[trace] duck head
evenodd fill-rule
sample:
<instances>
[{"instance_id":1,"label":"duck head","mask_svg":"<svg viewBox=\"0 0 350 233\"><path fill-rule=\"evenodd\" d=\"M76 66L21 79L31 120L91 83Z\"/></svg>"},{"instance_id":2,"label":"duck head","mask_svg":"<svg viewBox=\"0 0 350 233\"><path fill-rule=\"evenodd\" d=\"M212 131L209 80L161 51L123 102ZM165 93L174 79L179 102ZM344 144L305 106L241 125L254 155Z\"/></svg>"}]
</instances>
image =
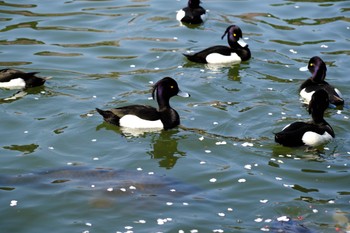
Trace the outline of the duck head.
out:
<instances>
[{"instance_id":1,"label":"duck head","mask_svg":"<svg viewBox=\"0 0 350 233\"><path fill-rule=\"evenodd\" d=\"M189 0L188 3L188 7L191 8L198 8L201 2L200 0Z\"/></svg>"},{"instance_id":2,"label":"duck head","mask_svg":"<svg viewBox=\"0 0 350 233\"><path fill-rule=\"evenodd\" d=\"M318 56L314 56L309 60L308 67L307 67L310 72L312 75L312 80L316 82L324 81L326 76L326 72L327 70L326 65L323 60L319 57Z\"/></svg>"},{"instance_id":3,"label":"duck head","mask_svg":"<svg viewBox=\"0 0 350 233\"><path fill-rule=\"evenodd\" d=\"M242 36L242 30L236 25L232 25L228 27L223 35L222 34L222 39L224 38L227 33L227 39L228 43L230 46L232 48L237 46L237 44L242 47L244 47L248 46L246 42L243 40Z\"/></svg>"},{"instance_id":4,"label":"duck head","mask_svg":"<svg viewBox=\"0 0 350 233\"><path fill-rule=\"evenodd\" d=\"M173 79L169 77L165 77L157 82L154 86L152 92L152 98L155 99L155 95L159 105L169 106L169 99L172 97L177 95L183 97L189 97L191 96L187 93L180 90L176 81Z\"/></svg>"},{"instance_id":5,"label":"duck head","mask_svg":"<svg viewBox=\"0 0 350 233\"><path fill-rule=\"evenodd\" d=\"M308 108L309 114L315 114L322 115L323 118L323 114L328 107L329 105L329 97L327 92L323 89L318 89L320 90L315 91L315 93L313 94Z\"/></svg>"}]
</instances>

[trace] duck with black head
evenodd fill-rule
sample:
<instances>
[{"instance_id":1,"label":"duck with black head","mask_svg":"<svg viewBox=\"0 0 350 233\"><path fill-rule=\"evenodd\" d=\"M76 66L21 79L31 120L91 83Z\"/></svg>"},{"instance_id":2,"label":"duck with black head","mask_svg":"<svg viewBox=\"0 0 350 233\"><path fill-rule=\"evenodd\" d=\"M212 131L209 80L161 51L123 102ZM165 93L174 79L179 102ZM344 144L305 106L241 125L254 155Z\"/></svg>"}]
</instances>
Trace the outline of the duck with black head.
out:
<instances>
[{"instance_id":1,"label":"duck with black head","mask_svg":"<svg viewBox=\"0 0 350 233\"><path fill-rule=\"evenodd\" d=\"M178 11L176 17L177 20L183 23L192 24L200 24L204 22L206 18L207 14L205 9L204 8L200 6L201 1L199 0L189 0L188 3L187 7L184 8Z\"/></svg>"},{"instance_id":2,"label":"duck with black head","mask_svg":"<svg viewBox=\"0 0 350 233\"><path fill-rule=\"evenodd\" d=\"M227 41L229 46L218 45L210 47L199 52L192 54L184 54L187 58L189 60L193 62L214 64L229 63L239 63L242 61L246 61L250 59L251 55L250 49L248 48L248 44L243 40L243 36L242 31L238 25L232 25L227 28L222 37L222 40L227 33Z\"/></svg>"},{"instance_id":3,"label":"duck with black head","mask_svg":"<svg viewBox=\"0 0 350 233\"><path fill-rule=\"evenodd\" d=\"M8 69L1 69L0 72L0 88L13 89L21 89L30 88L43 85L49 77L40 77L35 75L39 72L28 72L28 73L18 70L12 69L6 68Z\"/></svg>"},{"instance_id":4,"label":"duck with black head","mask_svg":"<svg viewBox=\"0 0 350 233\"><path fill-rule=\"evenodd\" d=\"M309 61L307 67L300 68L301 71L309 70L312 76L302 83L299 89L300 95L303 99L306 104L309 103L313 94L316 90L323 89L328 93L330 104L337 106L344 105L344 100L339 90L331 85L325 81L327 69L325 62L318 56L313 56Z\"/></svg>"},{"instance_id":5,"label":"duck with black head","mask_svg":"<svg viewBox=\"0 0 350 233\"><path fill-rule=\"evenodd\" d=\"M177 82L173 79L169 77L165 77L157 82L154 86L152 92L152 96L154 100L155 96L158 103L158 109L151 106L141 105L131 105L112 109L108 110L103 110L96 108L97 112L102 115L105 121L111 124L115 125L129 128L148 129L156 128L165 130L173 128L180 124L180 118L178 113L171 107L169 102L171 97L176 96L187 97L191 96L189 94L181 91L178 86Z\"/></svg>"},{"instance_id":6,"label":"duck with black head","mask_svg":"<svg viewBox=\"0 0 350 233\"><path fill-rule=\"evenodd\" d=\"M322 89L318 89L312 96L310 103L308 107L309 113L312 117L312 120L308 122L295 122L284 127L281 132L275 134L275 141L283 146L294 147L306 145L306 146L315 147L325 144L332 140L336 136L332 128L324 119L324 113L327 108L329 104L329 100L328 93Z\"/></svg>"}]
</instances>

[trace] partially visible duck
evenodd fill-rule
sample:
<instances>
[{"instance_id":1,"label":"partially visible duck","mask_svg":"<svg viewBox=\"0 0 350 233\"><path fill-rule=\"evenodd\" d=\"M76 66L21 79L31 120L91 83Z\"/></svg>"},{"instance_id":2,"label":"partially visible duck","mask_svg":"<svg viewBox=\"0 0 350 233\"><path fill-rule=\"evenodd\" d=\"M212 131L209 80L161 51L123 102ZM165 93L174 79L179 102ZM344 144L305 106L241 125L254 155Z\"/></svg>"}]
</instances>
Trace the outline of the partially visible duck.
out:
<instances>
[{"instance_id":1,"label":"partially visible duck","mask_svg":"<svg viewBox=\"0 0 350 233\"><path fill-rule=\"evenodd\" d=\"M202 7L200 5L200 0L189 0L188 2L188 6L178 11L176 17L177 20L183 22L181 23L194 24L199 24L203 23L206 17L206 10Z\"/></svg>"},{"instance_id":2,"label":"partially visible duck","mask_svg":"<svg viewBox=\"0 0 350 233\"><path fill-rule=\"evenodd\" d=\"M184 97L189 97L189 94L181 91L178 86L177 82L173 79L169 77L165 77L156 83L152 91L152 96L154 99L155 95L158 103L159 109L150 106L140 105L133 105L116 108L111 109L106 111L96 108L97 112L102 115L105 121L111 124L124 127L131 128L142 128L146 129L153 128L166 129L170 129L175 127L180 124L180 119L178 113L170 106L169 102L170 98L177 95Z\"/></svg>"},{"instance_id":3,"label":"partially visible duck","mask_svg":"<svg viewBox=\"0 0 350 233\"><path fill-rule=\"evenodd\" d=\"M325 81L327 68L323 60L319 56L315 56L310 59L307 67L302 67L301 70L309 70L312 76L302 83L299 90L300 92L300 96L305 100L306 105L310 102L312 94L317 90L324 89L328 94L330 103L337 106L345 104L341 94L339 90L335 88L327 82Z\"/></svg>"},{"instance_id":4,"label":"partially visible duck","mask_svg":"<svg viewBox=\"0 0 350 233\"><path fill-rule=\"evenodd\" d=\"M312 96L309 106L309 115L310 113L313 119L309 122L295 122L284 127L281 132L275 134L275 141L280 144L291 147L302 146L304 145L314 147L324 144L332 140L335 136L334 132L332 128L324 119L324 111L328 108L329 104L329 100L328 93L322 89L318 89Z\"/></svg>"},{"instance_id":5,"label":"partially visible duck","mask_svg":"<svg viewBox=\"0 0 350 233\"><path fill-rule=\"evenodd\" d=\"M34 87L43 85L48 78L46 77L39 77L35 75L39 72L29 72L27 73L19 70L11 69L1 69L0 72L0 88L15 89L21 89Z\"/></svg>"},{"instance_id":6,"label":"partially visible duck","mask_svg":"<svg viewBox=\"0 0 350 233\"><path fill-rule=\"evenodd\" d=\"M222 63L240 63L238 62L249 60L251 56L251 53L247 45L242 38L242 32L240 28L235 25L230 25L226 30L222 37L222 40L227 33L227 39L229 46L219 45L210 47L202 51L198 52L194 54L183 54L191 61L201 63L219 64Z\"/></svg>"}]
</instances>

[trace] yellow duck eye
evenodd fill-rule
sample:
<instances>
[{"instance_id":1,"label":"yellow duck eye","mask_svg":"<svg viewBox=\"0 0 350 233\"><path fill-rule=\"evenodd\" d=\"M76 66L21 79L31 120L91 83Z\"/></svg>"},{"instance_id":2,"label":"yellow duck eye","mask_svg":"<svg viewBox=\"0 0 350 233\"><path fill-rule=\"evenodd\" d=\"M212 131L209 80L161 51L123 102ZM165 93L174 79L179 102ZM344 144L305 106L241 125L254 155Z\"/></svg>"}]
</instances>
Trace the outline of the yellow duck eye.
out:
<instances>
[{"instance_id":1,"label":"yellow duck eye","mask_svg":"<svg viewBox=\"0 0 350 233\"><path fill-rule=\"evenodd\" d=\"M175 87L171 85L170 88L173 89Z\"/></svg>"},{"instance_id":2,"label":"yellow duck eye","mask_svg":"<svg viewBox=\"0 0 350 233\"><path fill-rule=\"evenodd\" d=\"M233 36L236 37L238 35L235 33L233 33Z\"/></svg>"},{"instance_id":3,"label":"yellow duck eye","mask_svg":"<svg viewBox=\"0 0 350 233\"><path fill-rule=\"evenodd\" d=\"M310 63L310 66L314 66L314 64L312 63Z\"/></svg>"}]
</instances>

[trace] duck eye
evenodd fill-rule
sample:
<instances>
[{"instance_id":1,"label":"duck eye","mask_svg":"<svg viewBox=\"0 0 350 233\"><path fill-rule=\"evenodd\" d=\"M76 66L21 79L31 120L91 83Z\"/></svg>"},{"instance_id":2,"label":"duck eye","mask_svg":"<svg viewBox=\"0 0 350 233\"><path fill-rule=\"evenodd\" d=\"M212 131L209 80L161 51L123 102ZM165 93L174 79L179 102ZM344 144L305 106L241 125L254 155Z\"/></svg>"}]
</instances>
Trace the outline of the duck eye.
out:
<instances>
[{"instance_id":1,"label":"duck eye","mask_svg":"<svg viewBox=\"0 0 350 233\"><path fill-rule=\"evenodd\" d=\"M171 85L170 88L173 89L175 87Z\"/></svg>"},{"instance_id":2,"label":"duck eye","mask_svg":"<svg viewBox=\"0 0 350 233\"><path fill-rule=\"evenodd\" d=\"M236 37L238 35L235 33L233 33L233 36Z\"/></svg>"},{"instance_id":3,"label":"duck eye","mask_svg":"<svg viewBox=\"0 0 350 233\"><path fill-rule=\"evenodd\" d=\"M314 64L312 63L310 63L310 66L314 66Z\"/></svg>"}]
</instances>

